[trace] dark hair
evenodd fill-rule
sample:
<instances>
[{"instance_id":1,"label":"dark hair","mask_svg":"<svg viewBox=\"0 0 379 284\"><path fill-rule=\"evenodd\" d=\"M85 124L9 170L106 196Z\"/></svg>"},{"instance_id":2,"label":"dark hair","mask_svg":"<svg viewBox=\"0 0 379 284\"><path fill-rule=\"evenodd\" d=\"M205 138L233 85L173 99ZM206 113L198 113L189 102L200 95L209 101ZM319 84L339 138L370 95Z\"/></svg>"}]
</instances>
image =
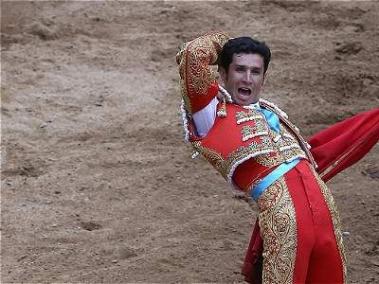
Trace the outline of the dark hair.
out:
<instances>
[{"instance_id":1,"label":"dark hair","mask_svg":"<svg viewBox=\"0 0 379 284\"><path fill-rule=\"evenodd\" d=\"M248 54L258 54L262 56L264 60L264 74L268 67L271 57L271 52L268 46L263 42L253 39L249 37L237 37L239 38L234 38L227 41L224 45L218 59L218 65L228 71L228 68L233 59L233 54L239 54L243 53Z\"/></svg>"}]
</instances>

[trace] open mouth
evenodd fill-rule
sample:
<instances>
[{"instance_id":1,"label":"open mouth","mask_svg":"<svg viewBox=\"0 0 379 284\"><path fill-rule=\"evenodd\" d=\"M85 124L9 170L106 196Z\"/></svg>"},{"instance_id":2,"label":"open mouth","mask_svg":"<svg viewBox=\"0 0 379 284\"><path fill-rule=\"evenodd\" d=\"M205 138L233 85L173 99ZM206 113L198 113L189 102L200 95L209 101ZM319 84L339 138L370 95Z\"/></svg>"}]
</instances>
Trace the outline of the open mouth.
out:
<instances>
[{"instance_id":1,"label":"open mouth","mask_svg":"<svg viewBox=\"0 0 379 284\"><path fill-rule=\"evenodd\" d=\"M252 91L248 88L247 88L241 87L243 88L238 88L238 91L240 95L245 96L250 96L251 92Z\"/></svg>"}]
</instances>

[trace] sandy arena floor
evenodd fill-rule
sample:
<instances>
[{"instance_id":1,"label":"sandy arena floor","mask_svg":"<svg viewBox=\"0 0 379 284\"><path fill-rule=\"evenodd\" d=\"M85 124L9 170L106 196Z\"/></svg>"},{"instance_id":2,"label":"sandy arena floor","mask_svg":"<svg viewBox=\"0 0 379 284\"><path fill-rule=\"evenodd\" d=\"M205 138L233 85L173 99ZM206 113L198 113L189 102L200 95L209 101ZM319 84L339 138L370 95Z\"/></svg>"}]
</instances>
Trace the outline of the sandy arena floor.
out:
<instances>
[{"instance_id":1,"label":"sandy arena floor","mask_svg":"<svg viewBox=\"0 0 379 284\"><path fill-rule=\"evenodd\" d=\"M224 30L232 36L249 35L263 39L272 47L273 59L263 96L282 106L306 136L355 113L379 106L379 3L374 1L326 1L309 3L280 1L176 2L94 2L76 1L26 2L1 1L1 101L2 105L1 264L1 283L54 283L201 282L231 283L243 281L240 270L257 212L243 201L235 199L223 179L202 159L191 160L190 146L184 144L179 112L178 74L174 58L180 44L210 30ZM365 159L330 182L342 218L348 261L350 283L379 283L379 147L376 147Z\"/></svg>"}]
</instances>

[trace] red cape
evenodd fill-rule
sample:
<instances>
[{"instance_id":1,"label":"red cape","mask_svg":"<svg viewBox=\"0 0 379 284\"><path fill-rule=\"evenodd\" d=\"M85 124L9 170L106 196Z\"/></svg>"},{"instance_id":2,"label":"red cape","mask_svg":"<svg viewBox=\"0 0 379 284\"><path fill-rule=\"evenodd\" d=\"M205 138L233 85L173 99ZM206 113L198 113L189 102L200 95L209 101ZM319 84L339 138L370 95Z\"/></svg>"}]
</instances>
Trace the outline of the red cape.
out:
<instances>
[{"instance_id":1,"label":"red cape","mask_svg":"<svg viewBox=\"0 0 379 284\"><path fill-rule=\"evenodd\" d=\"M328 128L316 134L309 139L309 143L311 146L311 152L318 166L317 171L325 182L329 180L340 172L358 161L376 144L379 139L379 108L358 114L350 118L335 124ZM250 283L257 284L262 283L262 263L263 241L260 235L260 228L257 220L255 225L246 255L242 271L246 281Z\"/></svg>"}]
</instances>

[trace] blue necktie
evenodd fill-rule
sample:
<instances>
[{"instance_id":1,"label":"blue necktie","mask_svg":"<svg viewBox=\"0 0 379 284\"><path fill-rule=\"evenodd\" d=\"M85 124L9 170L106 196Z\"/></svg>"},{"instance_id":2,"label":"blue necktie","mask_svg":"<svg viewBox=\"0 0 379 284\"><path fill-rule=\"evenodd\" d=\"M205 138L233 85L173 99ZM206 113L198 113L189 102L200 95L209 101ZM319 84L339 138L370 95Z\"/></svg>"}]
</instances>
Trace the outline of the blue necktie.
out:
<instances>
[{"instance_id":1,"label":"blue necktie","mask_svg":"<svg viewBox=\"0 0 379 284\"><path fill-rule=\"evenodd\" d=\"M265 117L267 122L271 129L277 133L278 135L280 132L280 127L279 118L276 114L269 110L259 107L255 109L262 113Z\"/></svg>"}]
</instances>

